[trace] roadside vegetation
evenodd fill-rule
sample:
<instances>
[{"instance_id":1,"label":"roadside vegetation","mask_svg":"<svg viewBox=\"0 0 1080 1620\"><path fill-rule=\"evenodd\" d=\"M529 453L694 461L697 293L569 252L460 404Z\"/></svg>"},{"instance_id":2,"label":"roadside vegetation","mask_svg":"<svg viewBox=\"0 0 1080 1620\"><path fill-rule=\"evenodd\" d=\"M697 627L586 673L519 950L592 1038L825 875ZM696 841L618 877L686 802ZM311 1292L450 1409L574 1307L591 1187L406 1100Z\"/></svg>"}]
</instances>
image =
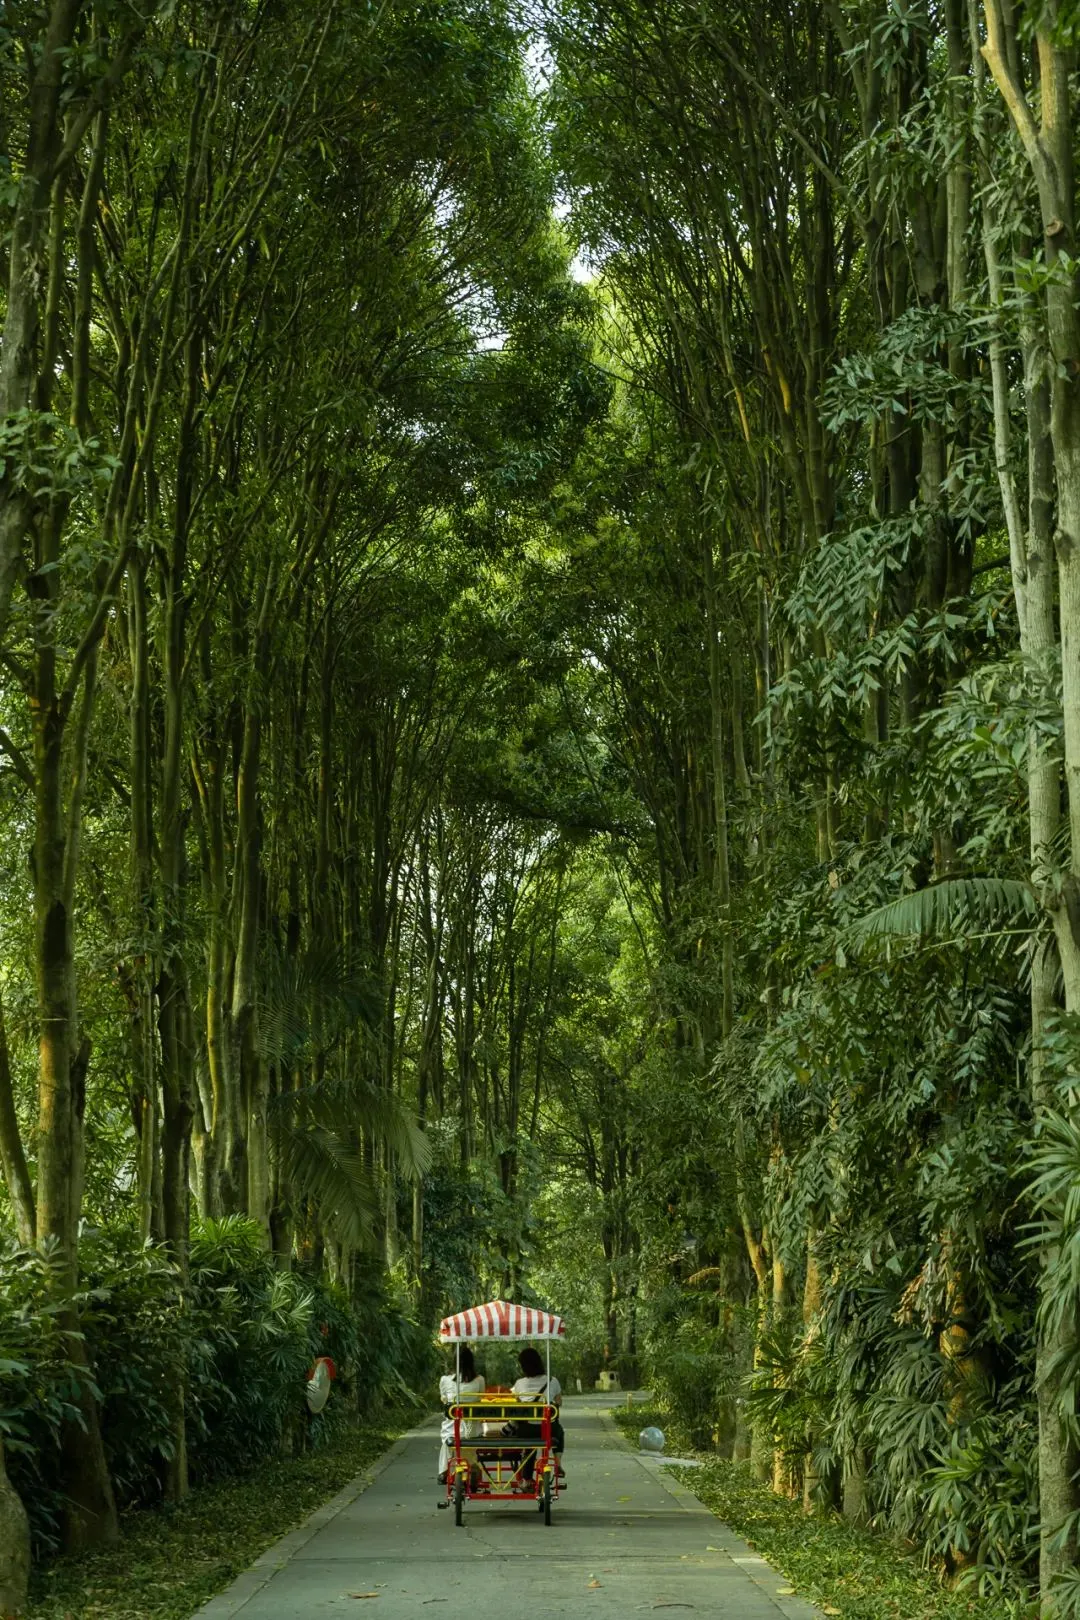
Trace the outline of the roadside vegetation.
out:
<instances>
[{"instance_id":1,"label":"roadside vegetation","mask_svg":"<svg viewBox=\"0 0 1080 1620\"><path fill-rule=\"evenodd\" d=\"M265 1550L360 1474L388 1448L395 1436L394 1412L387 1411L380 1426L349 1427L321 1442L316 1451L259 1466L258 1471L197 1489L179 1507L121 1515L119 1542L76 1557L62 1557L42 1566L32 1583L26 1620L185 1620L242 1572Z\"/></svg>"},{"instance_id":2,"label":"roadside vegetation","mask_svg":"<svg viewBox=\"0 0 1080 1620\"><path fill-rule=\"evenodd\" d=\"M819 1606L824 1614L850 1620L1004 1620L1007 1615L1019 1620L1031 1610L1025 1600L1003 1600L1000 1594L981 1595L969 1585L950 1589L942 1569L926 1569L916 1548L869 1528L853 1526L838 1513L820 1511L808 1517L799 1505L753 1479L748 1462L734 1462L706 1452L699 1455L700 1468L672 1468L673 1475L791 1583L799 1595ZM646 1425L659 1426L666 1435L668 1455L693 1452L687 1435L667 1411L651 1407L616 1408L611 1415L632 1445Z\"/></svg>"}]
</instances>

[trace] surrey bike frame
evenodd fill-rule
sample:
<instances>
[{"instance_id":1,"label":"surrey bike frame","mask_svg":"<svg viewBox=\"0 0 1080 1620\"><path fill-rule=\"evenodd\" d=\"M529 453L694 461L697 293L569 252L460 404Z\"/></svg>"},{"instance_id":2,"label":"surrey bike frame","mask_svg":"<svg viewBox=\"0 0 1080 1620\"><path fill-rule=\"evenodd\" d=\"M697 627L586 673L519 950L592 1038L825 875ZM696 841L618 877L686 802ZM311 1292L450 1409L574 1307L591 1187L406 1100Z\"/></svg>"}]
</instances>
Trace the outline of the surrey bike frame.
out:
<instances>
[{"instance_id":1,"label":"surrey bike frame","mask_svg":"<svg viewBox=\"0 0 1080 1620\"><path fill-rule=\"evenodd\" d=\"M463 1501L532 1500L549 1516L551 1503L558 1495L558 1476L552 1445L552 1424L557 1408L545 1402L531 1402L493 1394L455 1403L447 1410L454 1423L453 1453L446 1479L447 1498L460 1508ZM523 1422L540 1429L535 1438L482 1435L484 1424L499 1424ZM482 1433L475 1438L464 1438L462 1431L465 1423L479 1423Z\"/></svg>"}]
</instances>

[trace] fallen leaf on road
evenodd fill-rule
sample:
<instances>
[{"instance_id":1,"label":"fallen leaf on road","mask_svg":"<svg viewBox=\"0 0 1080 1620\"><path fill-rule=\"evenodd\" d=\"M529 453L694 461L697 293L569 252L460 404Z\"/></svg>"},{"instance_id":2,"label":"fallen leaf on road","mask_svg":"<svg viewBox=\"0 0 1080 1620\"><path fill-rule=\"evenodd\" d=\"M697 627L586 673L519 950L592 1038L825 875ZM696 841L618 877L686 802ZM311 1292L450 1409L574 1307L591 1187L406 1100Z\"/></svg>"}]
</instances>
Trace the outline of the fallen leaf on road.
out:
<instances>
[{"instance_id":1,"label":"fallen leaf on road","mask_svg":"<svg viewBox=\"0 0 1080 1620\"><path fill-rule=\"evenodd\" d=\"M357 1592L349 1593L348 1597L352 1599L371 1599L378 1598L381 1594L375 1590L368 1592Z\"/></svg>"},{"instance_id":2,"label":"fallen leaf on road","mask_svg":"<svg viewBox=\"0 0 1080 1620\"><path fill-rule=\"evenodd\" d=\"M587 1588L600 1588L602 1583L595 1579L591 1579L587 1584Z\"/></svg>"},{"instance_id":3,"label":"fallen leaf on road","mask_svg":"<svg viewBox=\"0 0 1080 1620\"><path fill-rule=\"evenodd\" d=\"M620 1496L616 1499L619 1503L631 1501L633 1497L626 1495Z\"/></svg>"},{"instance_id":4,"label":"fallen leaf on road","mask_svg":"<svg viewBox=\"0 0 1080 1620\"><path fill-rule=\"evenodd\" d=\"M793 1587L777 1588L777 1595L796 1595Z\"/></svg>"},{"instance_id":5,"label":"fallen leaf on road","mask_svg":"<svg viewBox=\"0 0 1080 1620\"><path fill-rule=\"evenodd\" d=\"M840 1616L843 1611L831 1606L825 1606L822 1611L825 1616Z\"/></svg>"}]
</instances>

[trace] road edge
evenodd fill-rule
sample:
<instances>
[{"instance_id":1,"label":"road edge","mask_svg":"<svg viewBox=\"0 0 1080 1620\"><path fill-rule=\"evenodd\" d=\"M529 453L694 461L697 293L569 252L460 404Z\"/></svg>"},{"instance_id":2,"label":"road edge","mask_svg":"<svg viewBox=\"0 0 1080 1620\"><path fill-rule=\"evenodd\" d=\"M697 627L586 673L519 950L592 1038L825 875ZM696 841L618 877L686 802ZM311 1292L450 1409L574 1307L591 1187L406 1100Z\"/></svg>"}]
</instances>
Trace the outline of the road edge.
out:
<instances>
[{"instance_id":1,"label":"road edge","mask_svg":"<svg viewBox=\"0 0 1080 1620\"><path fill-rule=\"evenodd\" d=\"M314 1536L363 1494L401 1452L417 1430L410 1430L397 1438L382 1455L364 1469L334 1496L317 1509L299 1525L274 1542L245 1570L222 1591L193 1613L190 1620L232 1620Z\"/></svg>"},{"instance_id":2,"label":"road edge","mask_svg":"<svg viewBox=\"0 0 1080 1620\"><path fill-rule=\"evenodd\" d=\"M703 1513L716 1528L717 1549L730 1557L772 1603L784 1620L826 1620L822 1611L807 1599L795 1594L789 1596L777 1590L777 1583L788 1583L789 1579L756 1552L686 1486L671 1474L669 1468L658 1459L635 1451L612 1417L613 1407L600 1413L605 1432L638 1461L650 1478L656 1480L684 1509Z\"/></svg>"}]
</instances>

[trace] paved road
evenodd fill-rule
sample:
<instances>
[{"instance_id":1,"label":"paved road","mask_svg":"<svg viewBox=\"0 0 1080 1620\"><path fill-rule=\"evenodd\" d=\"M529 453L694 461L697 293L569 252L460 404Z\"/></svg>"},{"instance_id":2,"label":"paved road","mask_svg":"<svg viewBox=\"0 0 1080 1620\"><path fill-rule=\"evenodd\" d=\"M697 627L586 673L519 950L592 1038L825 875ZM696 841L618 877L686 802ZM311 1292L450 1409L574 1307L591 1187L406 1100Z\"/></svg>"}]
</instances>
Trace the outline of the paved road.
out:
<instances>
[{"instance_id":1,"label":"paved road","mask_svg":"<svg viewBox=\"0 0 1080 1620\"><path fill-rule=\"evenodd\" d=\"M523 1620L534 1615L623 1616L669 1610L696 1611L715 1620L816 1620L819 1612L789 1594L787 1583L669 1477L627 1447L595 1398L565 1401L567 1489L556 1505L550 1529L531 1506L468 1504L464 1528L456 1528L452 1511L437 1511L435 1425L400 1439L368 1485L361 1479L269 1551L235 1585L200 1611L199 1620L330 1620L340 1616L376 1620L417 1620L421 1608L431 1606L433 1620Z\"/></svg>"}]
</instances>

